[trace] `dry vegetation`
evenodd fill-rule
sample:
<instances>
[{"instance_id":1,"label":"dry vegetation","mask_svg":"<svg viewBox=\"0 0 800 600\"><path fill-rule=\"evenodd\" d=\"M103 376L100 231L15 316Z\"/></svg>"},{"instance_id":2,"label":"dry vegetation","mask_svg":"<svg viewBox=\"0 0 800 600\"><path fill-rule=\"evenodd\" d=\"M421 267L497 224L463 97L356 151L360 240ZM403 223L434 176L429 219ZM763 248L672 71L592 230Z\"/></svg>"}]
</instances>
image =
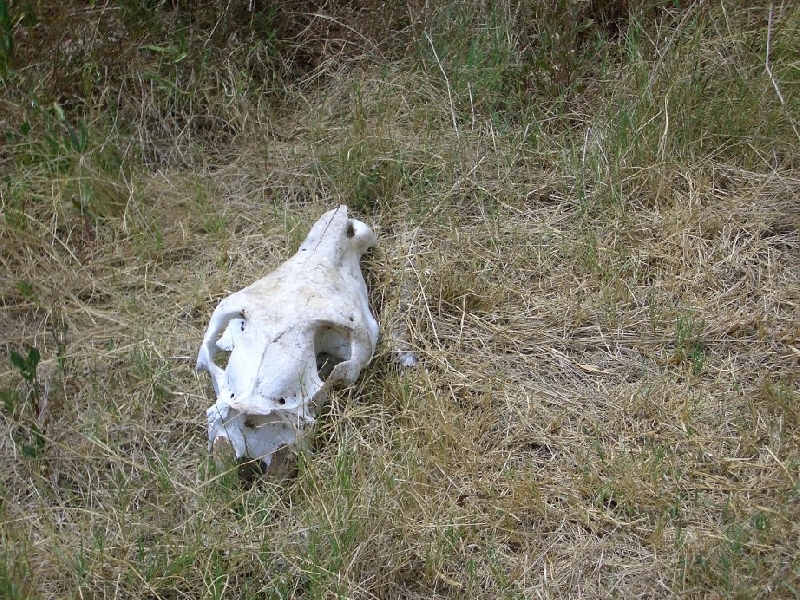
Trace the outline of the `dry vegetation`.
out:
<instances>
[{"instance_id":1,"label":"dry vegetation","mask_svg":"<svg viewBox=\"0 0 800 600\"><path fill-rule=\"evenodd\" d=\"M113 0L92 2L0 1L0 179L0 596L7 598L459 598L668 597L797 598L800 594L800 341L800 11L795 3L597 1L384 3ZM339 202L377 229L383 246L364 263L383 337L376 358L353 389L335 395L293 482L244 484L233 472L216 472L207 455L204 410L213 400L209 381L192 370L206 320L220 298L268 272L293 252L316 217ZM393 360L393 333L405 335L421 357L419 368L401 371Z\"/></svg>"}]
</instances>

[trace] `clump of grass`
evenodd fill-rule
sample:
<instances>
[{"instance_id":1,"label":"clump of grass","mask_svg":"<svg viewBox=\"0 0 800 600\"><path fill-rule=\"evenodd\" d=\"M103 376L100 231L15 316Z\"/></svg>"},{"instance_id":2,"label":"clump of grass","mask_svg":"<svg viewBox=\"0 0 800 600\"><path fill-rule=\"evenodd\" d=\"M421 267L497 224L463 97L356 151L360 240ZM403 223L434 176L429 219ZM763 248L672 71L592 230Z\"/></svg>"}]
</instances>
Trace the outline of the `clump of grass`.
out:
<instances>
[{"instance_id":1,"label":"clump of grass","mask_svg":"<svg viewBox=\"0 0 800 600\"><path fill-rule=\"evenodd\" d=\"M678 362L687 362L691 364L692 370L695 375L699 375L702 371L706 350L706 344L703 340L703 334L704 324L701 318L689 313L678 316L676 320L675 360Z\"/></svg>"},{"instance_id":2,"label":"clump of grass","mask_svg":"<svg viewBox=\"0 0 800 600\"><path fill-rule=\"evenodd\" d=\"M113 595L312 598L611 596L791 596L800 588L796 556L799 449L796 332L798 295L797 83L791 72L797 60L800 13L793 5L754 7L734 2L711 6L670 2L444 3L226 4L122 1L88 8L81 3L1 4L0 82L5 92L0 127L7 143L0 155L0 330L4 332L1 361L0 470L0 593L11 598ZM220 298L270 271L293 252L317 217L335 203L345 203L378 231L381 246L363 261L382 335L375 359L354 387L333 395L292 480L241 480L236 464L218 466L208 457L204 413L214 393L193 371L195 353L208 317ZM396 344L417 354L417 368L399 368Z\"/></svg>"}]
</instances>

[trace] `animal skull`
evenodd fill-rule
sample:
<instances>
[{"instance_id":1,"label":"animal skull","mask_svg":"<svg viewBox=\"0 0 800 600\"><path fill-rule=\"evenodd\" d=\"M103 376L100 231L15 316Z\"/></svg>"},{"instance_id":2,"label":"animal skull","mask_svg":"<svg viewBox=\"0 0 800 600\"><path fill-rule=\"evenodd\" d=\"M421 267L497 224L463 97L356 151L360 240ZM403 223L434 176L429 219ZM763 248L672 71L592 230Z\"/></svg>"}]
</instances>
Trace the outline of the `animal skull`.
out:
<instances>
[{"instance_id":1,"label":"animal skull","mask_svg":"<svg viewBox=\"0 0 800 600\"><path fill-rule=\"evenodd\" d=\"M209 371L217 398L216 403L207 410L210 449L232 447L236 458L260 459L265 469L269 468L275 453L285 447L292 449L302 444L304 429L312 423L332 386L354 384L363 366L371 360L378 338L378 324L370 311L366 286L358 260L368 249L377 245L377 237L365 223L348 218L347 206L341 206L324 214L314 225L297 253L272 273L222 300L212 315L199 352L196 369ZM213 362L218 350L230 352L225 368Z\"/></svg>"}]
</instances>

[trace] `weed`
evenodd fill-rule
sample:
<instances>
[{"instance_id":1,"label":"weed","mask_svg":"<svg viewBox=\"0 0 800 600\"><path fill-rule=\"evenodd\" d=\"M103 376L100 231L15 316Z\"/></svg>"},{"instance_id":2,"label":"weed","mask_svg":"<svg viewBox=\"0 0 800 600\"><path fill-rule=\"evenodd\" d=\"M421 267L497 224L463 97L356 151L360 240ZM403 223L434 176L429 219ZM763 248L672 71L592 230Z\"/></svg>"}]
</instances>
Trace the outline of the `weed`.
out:
<instances>
[{"instance_id":1,"label":"weed","mask_svg":"<svg viewBox=\"0 0 800 600\"><path fill-rule=\"evenodd\" d=\"M37 376L37 370L41 357L39 351L34 347L30 347L27 358L16 351L11 351L9 357L12 365L17 368L20 374L30 387L30 398L38 412L38 405L40 392L39 383Z\"/></svg>"},{"instance_id":2,"label":"weed","mask_svg":"<svg viewBox=\"0 0 800 600\"><path fill-rule=\"evenodd\" d=\"M40 360L40 354L37 348L30 347L27 357L13 350L9 353L10 362L18 371L26 383L25 389L21 392L16 389L6 389L2 390L3 407L7 414L19 423L19 428L15 437L23 454L31 459L39 456L45 447L45 440L39 424L42 414L42 393L41 384L37 376L37 370Z\"/></svg>"}]
</instances>

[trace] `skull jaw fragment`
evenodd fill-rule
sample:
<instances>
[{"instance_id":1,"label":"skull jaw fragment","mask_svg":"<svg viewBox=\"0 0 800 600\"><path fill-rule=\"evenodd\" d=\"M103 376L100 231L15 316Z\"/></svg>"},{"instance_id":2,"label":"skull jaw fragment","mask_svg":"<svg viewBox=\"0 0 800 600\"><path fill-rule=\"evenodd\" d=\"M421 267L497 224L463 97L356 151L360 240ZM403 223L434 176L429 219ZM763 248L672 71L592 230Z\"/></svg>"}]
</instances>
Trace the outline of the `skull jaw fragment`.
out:
<instances>
[{"instance_id":1,"label":"skull jaw fragment","mask_svg":"<svg viewBox=\"0 0 800 600\"><path fill-rule=\"evenodd\" d=\"M213 451L222 448L232 452L233 458L259 460L268 473L274 456L283 457L288 450L302 448L304 431L313 423L331 388L349 385L356 381L363 366L371 360L378 338L378 325L370 311L366 285L358 263L362 255L377 244L376 236L366 224L348 217L346 205L325 213L314 226L296 254L267 276L222 300L213 312L198 355L197 370L209 371L217 398L216 403L207 410L209 442ZM229 352L227 364L224 368L213 361L219 351Z\"/></svg>"}]
</instances>

